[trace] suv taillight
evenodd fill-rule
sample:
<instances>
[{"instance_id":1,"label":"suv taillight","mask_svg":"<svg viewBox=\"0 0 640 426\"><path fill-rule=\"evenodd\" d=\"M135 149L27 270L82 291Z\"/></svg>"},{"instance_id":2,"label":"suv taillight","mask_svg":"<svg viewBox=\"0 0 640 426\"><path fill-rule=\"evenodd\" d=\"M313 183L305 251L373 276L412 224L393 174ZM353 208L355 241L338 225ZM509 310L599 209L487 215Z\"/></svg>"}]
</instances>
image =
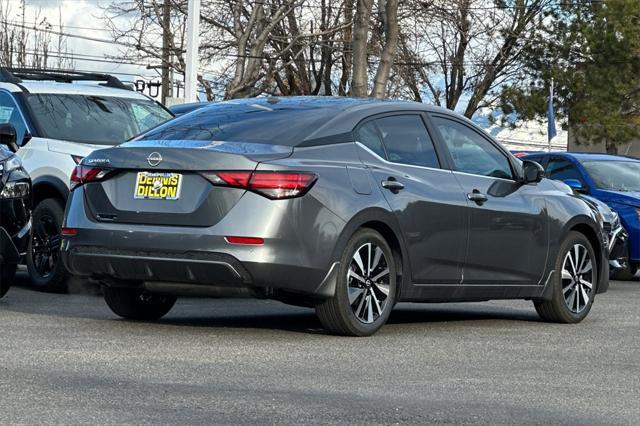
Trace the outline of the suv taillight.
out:
<instances>
[{"instance_id":1,"label":"suv taillight","mask_svg":"<svg viewBox=\"0 0 640 426\"><path fill-rule=\"evenodd\" d=\"M215 185L246 189L264 196L270 199L285 199L298 197L304 195L313 185L317 179L317 174L308 172L268 171L221 171L217 172L207 172L202 174Z\"/></svg>"},{"instance_id":2,"label":"suv taillight","mask_svg":"<svg viewBox=\"0 0 640 426\"><path fill-rule=\"evenodd\" d=\"M71 175L70 182L70 190L72 191L78 187L84 184L89 182L98 181L103 179L113 170L109 169L79 165L77 165L74 169Z\"/></svg>"}]
</instances>

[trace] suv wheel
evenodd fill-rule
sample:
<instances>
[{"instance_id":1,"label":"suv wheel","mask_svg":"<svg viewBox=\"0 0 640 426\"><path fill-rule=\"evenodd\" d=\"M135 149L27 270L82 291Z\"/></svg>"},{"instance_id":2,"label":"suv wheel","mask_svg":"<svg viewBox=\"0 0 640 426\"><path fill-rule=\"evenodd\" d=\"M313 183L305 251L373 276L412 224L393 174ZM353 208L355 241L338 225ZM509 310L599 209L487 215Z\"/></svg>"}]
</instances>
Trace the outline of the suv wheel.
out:
<instances>
[{"instance_id":1,"label":"suv wheel","mask_svg":"<svg viewBox=\"0 0 640 426\"><path fill-rule=\"evenodd\" d=\"M61 261L60 256L61 233L64 211L62 200L50 198L42 201L36 206L32 214L33 230L27 254L27 267L31 280L35 287L43 291L60 292L66 291L67 279L69 275Z\"/></svg>"},{"instance_id":2,"label":"suv wheel","mask_svg":"<svg viewBox=\"0 0 640 426\"><path fill-rule=\"evenodd\" d=\"M167 314L173 307L177 299L176 297L156 294L139 289L134 289L118 287L105 287L103 289L104 299L111 310L117 315L127 319L138 320L156 320Z\"/></svg>"},{"instance_id":3,"label":"suv wheel","mask_svg":"<svg viewBox=\"0 0 640 426\"><path fill-rule=\"evenodd\" d=\"M546 321L564 323L577 323L581 321L588 315L593 303L597 287L598 273L595 253L589 241L583 234L576 232L571 232L560 248L555 265L555 271L560 273L554 273L552 285L552 300L533 303L539 315Z\"/></svg>"},{"instance_id":4,"label":"suv wheel","mask_svg":"<svg viewBox=\"0 0 640 426\"><path fill-rule=\"evenodd\" d=\"M335 296L316 306L316 312L324 328L333 333L341 335L358 336L368 336L373 334L385 324L395 303L396 285L396 266L391 249L383 237L376 231L369 229L361 229L353 235L347 244L341 260Z\"/></svg>"},{"instance_id":5,"label":"suv wheel","mask_svg":"<svg viewBox=\"0 0 640 426\"><path fill-rule=\"evenodd\" d=\"M17 269L17 265L9 264L0 265L0 298L2 298L8 291L12 283Z\"/></svg>"}]
</instances>

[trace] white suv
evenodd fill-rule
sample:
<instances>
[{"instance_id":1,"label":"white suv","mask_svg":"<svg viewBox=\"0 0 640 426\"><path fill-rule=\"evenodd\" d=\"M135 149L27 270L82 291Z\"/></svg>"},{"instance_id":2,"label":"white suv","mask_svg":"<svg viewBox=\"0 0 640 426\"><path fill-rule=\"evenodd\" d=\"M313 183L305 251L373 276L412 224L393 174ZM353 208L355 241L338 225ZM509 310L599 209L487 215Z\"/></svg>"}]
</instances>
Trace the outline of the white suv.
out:
<instances>
[{"instance_id":1,"label":"white suv","mask_svg":"<svg viewBox=\"0 0 640 426\"><path fill-rule=\"evenodd\" d=\"M18 153L33 182L33 233L26 257L27 268L35 286L47 291L62 291L66 289L67 273L58 256L61 228L71 173L80 160L94 150L121 143L171 118L171 113L157 102L146 96L131 90L117 79L108 75L71 72L0 68L0 123L10 123L16 128Z\"/></svg>"}]
</instances>

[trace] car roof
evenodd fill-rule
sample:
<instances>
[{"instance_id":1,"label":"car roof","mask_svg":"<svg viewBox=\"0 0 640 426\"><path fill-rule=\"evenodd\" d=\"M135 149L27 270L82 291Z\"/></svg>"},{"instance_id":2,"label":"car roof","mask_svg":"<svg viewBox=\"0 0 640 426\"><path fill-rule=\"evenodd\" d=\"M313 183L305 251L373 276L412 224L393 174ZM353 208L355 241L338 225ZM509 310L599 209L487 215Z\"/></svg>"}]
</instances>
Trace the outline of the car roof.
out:
<instances>
[{"instance_id":1,"label":"car roof","mask_svg":"<svg viewBox=\"0 0 640 426\"><path fill-rule=\"evenodd\" d=\"M124 98L135 99L149 99L144 95L135 91L102 86L101 84L81 83L67 83L43 81L34 81L24 80L19 86L13 83L0 83L0 89L5 89L14 92L20 92L22 87L30 93L39 94L81 95Z\"/></svg>"},{"instance_id":2,"label":"car roof","mask_svg":"<svg viewBox=\"0 0 640 426\"><path fill-rule=\"evenodd\" d=\"M234 105L243 106L249 106L267 111L276 110L305 110L321 112L330 117L323 125L311 130L299 146L304 146L316 144L318 139L328 138L343 134L351 133L354 126L362 120L376 114L409 111L420 111L444 114L467 122L472 126L478 128L472 122L464 117L449 110L442 108L413 101L399 100L385 100L370 98L357 98L333 96L294 96L290 97L266 97L239 99L220 102L213 102L197 110L204 112L209 111L214 111L219 108L227 108Z\"/></svg>"},{"instance_id":3,"label":"car roof","mask_svg":"<svg viewBox=\"0 0 640 426\"><path fill-rule=\"evenodd\" d=\"M640 160L632 157L630 157L615 155L599 153L571 152L552 152L548 153L545 152L541 153L533 153L524 157L525 158L530 157L553 156L564 157L568 157L573 158L579 161L622 161L639 162Z\"/></svg>"},{"instance_id":4,"label":"car roof","mask_svg":"<svg viewBox=\"0 0 640 426\"><path fill-rule=\"evenodd\" d=\"M307 108L311 109L316 108L330 108L340 110L345 110L353 108L373 107L381 105L390 106L395 105L410 106L412 109L439 110L439 108L424 104L412 101L400 100L378 99L365 97L361 98L334 96L285 96L277 97L264 97L240 99L224 101L225 104L254 104L266 106L273 109ZM220 103L213 102L204 107L214 106Z\"/></svg>"},{"instance_id":5,"label":"car roof","mask_svg":"<svg viewBox=\"0 0 640 426\"><path fill-rule=\"evenodd\" d=\"M202 108L207 106L211 104L210 102L192 102L194 103L176 104L167 108L175 114L179 115L190 112L194 110Z\"/></svg>"}]
</instances>

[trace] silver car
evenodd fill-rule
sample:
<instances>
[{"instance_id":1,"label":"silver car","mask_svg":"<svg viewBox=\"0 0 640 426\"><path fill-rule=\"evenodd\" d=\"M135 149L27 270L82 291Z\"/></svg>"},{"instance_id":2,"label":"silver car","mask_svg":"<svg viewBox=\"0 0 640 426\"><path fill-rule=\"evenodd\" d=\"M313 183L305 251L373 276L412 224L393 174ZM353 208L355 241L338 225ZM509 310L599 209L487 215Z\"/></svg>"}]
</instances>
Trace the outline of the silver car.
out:
<instances>
[{"instance_id":1,"label":"silver car","mask_svg":"<svg viewBox=\"0 0 640 426\"><path fill-rule=\"evenodd\" d=\"M515 298L532 300L543 319L568 323L584 320L596 296L608 287L607 238L598 215L564 185L543 178L543 170L536 162L518 160L474 124L451 111L409 102L316 97L251 99L212 104L168 122L123 145L91 153L75 170L63 228L62 257L71 273L90 277L103 285L106 302L117 315L133 319L157 319L168 313L179 295L216 296L250 295L315 308L322 324L333 333L348 335L371 335L384 324L396 302L470 301Z\"/></svg>"}]
</instances>

